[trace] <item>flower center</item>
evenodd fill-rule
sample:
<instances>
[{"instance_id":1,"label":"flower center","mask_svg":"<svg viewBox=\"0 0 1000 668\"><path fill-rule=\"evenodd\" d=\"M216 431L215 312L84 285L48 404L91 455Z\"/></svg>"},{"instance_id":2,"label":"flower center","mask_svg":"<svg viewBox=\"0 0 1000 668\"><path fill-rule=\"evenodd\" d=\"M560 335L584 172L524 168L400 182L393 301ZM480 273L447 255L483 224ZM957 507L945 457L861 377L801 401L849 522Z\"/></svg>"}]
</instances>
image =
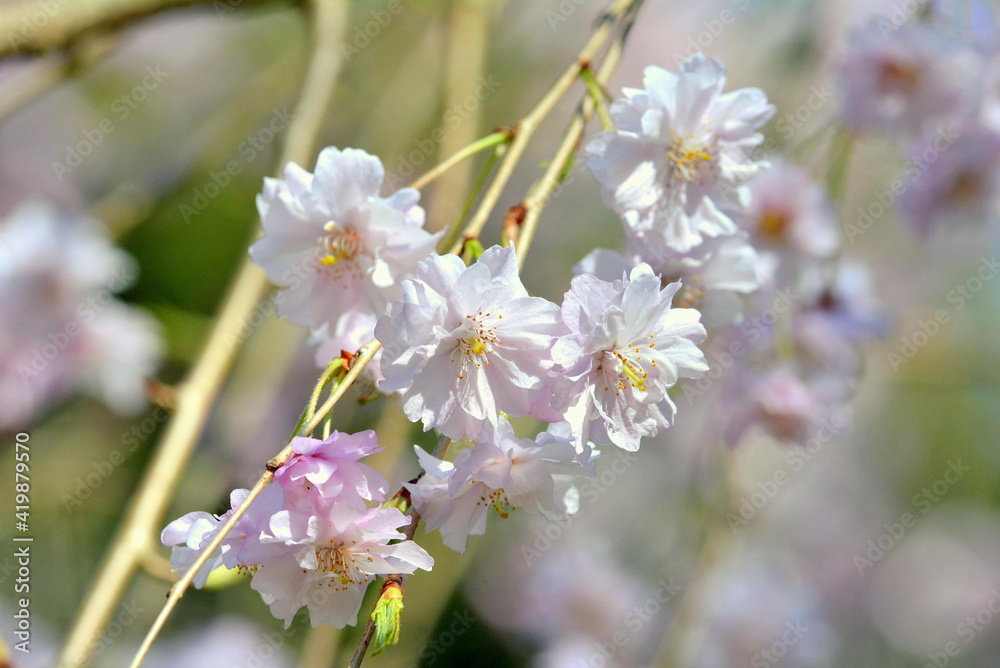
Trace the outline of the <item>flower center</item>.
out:
<instances>
[{"instance_id":1,"label":"flower center","mask_svg":"<svg viewBox=\"0 0 1000 668\"><path fill-rule=\"evenodd\" d=\"M607 370L615 369L619 377L613 385L616 397L628 385L640 391L646 391L646 381L649 373L643 367L641 363L642 358L640 348L635 345L629 345L623 350L619 348L606 351L605 356L607 364L602 363L601 367ZM604 391L612 390L612 384L605 386ZM656 361L651 361L654 367ZM651 342L650 347L656 346Z\"/></svg>"},{"instance_id":2,"label":"flower center","mask_svg":"<svg viewBox=\"0 0 1000 668\"><path fill-rule=\"evenodd\" d=\"M320 263L325 266L333 266L343 262L351 263L360 255L367 255L367 251L359 234L351 227L339 227L332 221L325 224L324 229L327 234L319 238L317 253Z\"/></svg>"},{"instance_id":3,"label":"flower center","mask_svg":"<svg viewBox=\"0 0 1000 668\"><path fill-rule=\"evenodd\" d=\"M977 175L966 171L962 171L953 179L950 195L951 200L966 201L974 199L979 195L982 186L981 181Z\"/></svg>"},{"instance_id":4,"label":"flower center","mask_svg":"<svg viewBox=\"0 0 1000 668\"><path fill-rule=\"evenodd\" d=\"M491 490L489 494L481 496L477 503L478 506L483 506L492 507L496 509L501 518L505 519L509 518L510 511L515 509L506 497L505 489L501 488L499 489Z\"/></svg>"},{"instance_id":5,"label":"flower center","mask_svg":"<svg viewBox=\"0 0 1000 668\"><path fill-rule=\"evenodd\" d=\"M667 151L667 156L670 166L672 179L689 183L700 183L707 177L714 176L716 169L715 151L717 140L714 136L707 140L697 138L692 134L681 137L670 131L672 142Z\"/></svg>"},{"instance_id":6,"label":"flower center","mask_svg":"<svg viewBox=\"0 0 1000 668\"><path fill-rule=\"evenodd\" d=\"M921 69L913 65L895 60L882 61L879 73L883 90L888 91L901 91L905 92L913 90L917 85L921 77Z\"/></svg>"},{"instance_id":7,"label":"flower center","mask_svg":"<svg viewBox=\"0 0 1000 668\"><path fill-rule=\"evenodd\" d=\"M336 590L341 591L345 590L352 585L364 584L370 580L371 576L358 565L358 561L370 562L372 557L351 550L349 545L338 545L330 543L330 546L316 547L317 570L326 573L331 579L330 585Z\"/></svg>"},{"instance_id":8,"label":"flower center","mask_svg":"<svg viewBox=\"0 0 1000 668\"><path fill-rule=\"evenodd\" d=\"M475 315L466 315L464 324L467 335L458 338L457 345L450 361L460 363L458 379L464 381L467 365L474 364L478 370L484 365L490 367L489 355L494 353L493 345L502 345L502 341L498 337L491 319L495 317L502 320L502 315L498 314L494 316L490 313L484 313L480 311Z\"/></svg>"},{"instance_id":9,"label":"flower center","mask_svg":"<svg viewBox=\"0 0 1000 668\"><path fill-rule=\"evenodd\" d=\"M672 306L682 308L699 308L703 305L704 291L700 283L700 279L698 275L692 275L682 283L682 287L674 296L672 302Z\"/></svg>"},{"instance_id":10,"label":"flower center","mask_svg":"<svg viewBox=\"0 0 1000 668\"><path fill-rule=\"evenodd\" d=\"M779 241L783 238L785 233L791 222L791 218L786 212L772 208L765 208L761 214L759 220L759 230L762 236L766 239L773 242Z\"/></svg>"}]
</instances>

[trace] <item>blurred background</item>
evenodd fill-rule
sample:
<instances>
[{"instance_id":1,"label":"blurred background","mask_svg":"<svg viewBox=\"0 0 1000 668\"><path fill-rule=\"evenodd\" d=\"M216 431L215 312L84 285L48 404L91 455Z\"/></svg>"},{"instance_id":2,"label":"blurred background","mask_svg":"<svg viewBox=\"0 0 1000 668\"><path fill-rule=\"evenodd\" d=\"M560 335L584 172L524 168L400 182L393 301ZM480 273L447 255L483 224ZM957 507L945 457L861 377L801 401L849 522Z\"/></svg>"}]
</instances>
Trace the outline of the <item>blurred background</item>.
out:
<instances>
[{"instance_id":1,"label":"blurred background","mask_svg":"<svg viewBox=\"0 0 1000 668\"><path fill-rule=\"evenodd\" d=\"M581 512L566 523L519 515L490 518L489 531L460 556L443 547L437 533L416 535L437 560L433 572L409 578L400 644L367 661L372 666L659 666L683 646L680 664L711 668L738 666L1000 667L1000 283L981 279L997 249L996 230L955 227L927 242L915 237L892 205L858 236L843 238L845 260L865 265L886 327L866 345L857 392L823 437L790 446L754 429L732 450L722 444L712 426L729 411L716 381L697 399L678 395L678 423L635 453L605 452L597 478L581 484ZM258 227L254 198L275 165L308 59L308 29L299 8L289 3L218 0L145 18L79 49L65 68L46 57L13 57L0 62L0 101L40 88L0 117L0 216L9 217L27 200L43 201L94 219L134 261L135 277L117 298L152 318L162 354L151 393L167 393L192 362ZM343 64L318 146L359 147L381 158L398 185L404 185L457 148L521 117L575 56L605 3L590 0L416 1L350 1ZM15 667L51 666L170 413L157 405L116 407L73 389L8 424L0 446L0 469L14 470L14 433L28 432L32 449L33 652L9 659ZM608 90L641 85L643 66L672 68L697 49L724 62L729 88L760 86L779 111L765 130L778 148L797 147L791 159L823 176L825 154L809 142L838 120L837 70L852 31L877 12L919 21L921 3L835 0L648 0ZM165 519L200 509L224 511L231 488L249 486L294 426L319 372L306 334L264 306L251 327ZM148 666L310 666L302 652L334 638L312 634L304 614L286 632L244 581L230 587L187 593L149 659ZM601 204L598 185L580 162L546 210L523 279L531 292L559 302L577 262L594 247L618 248L624 239L615 215ZM838 204L841 225L852 224L904 166L909 146L888 134L856 138ZM375 426L386 449L373 464L397 484L417 473L410 445L433 443L385 400L338 407L334 427L348 432ZM91 665L125 666L164 601L168 583L140 573L126 593ZM486 245L497 240L503 213L537 180L581 94L580 86L540 130L485 232ZM463 196L431 185L422 197L432 228L457 218ZM0 609L5 619L14 606L12 548L0 555ZM942 308L949 317L907 356L904 347ZM58 262L67 249L55 244L35 250L39 262ZM13 508L14 487L6 477L0 491L3 508ZM3 545L11 545L13 521L0 523ZM348 652L358 631L346 628L339 642ZM953 291L961 285L970 292L958 309ZM220 177L235 160L239 173Z\"/></svg>"}]
</instances>

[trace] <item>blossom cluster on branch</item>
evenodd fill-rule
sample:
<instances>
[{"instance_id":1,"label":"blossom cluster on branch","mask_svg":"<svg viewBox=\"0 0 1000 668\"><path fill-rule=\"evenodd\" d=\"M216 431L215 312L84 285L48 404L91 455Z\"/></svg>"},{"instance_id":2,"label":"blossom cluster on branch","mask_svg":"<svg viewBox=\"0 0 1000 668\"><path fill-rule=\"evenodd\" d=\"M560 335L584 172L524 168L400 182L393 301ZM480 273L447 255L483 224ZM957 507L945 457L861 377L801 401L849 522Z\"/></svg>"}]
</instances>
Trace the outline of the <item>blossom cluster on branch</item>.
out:
<instances>
[{"instance_id":1,"label":"blossom cluster on branch","mask_svg":"<svg viewBox=\"0 0 1000 668\"><path fill-rule=\"evenodd\" d=\"M726 71L718 61L695 53L674 72L648 66L641 88L627 88L608 110L614 126L586 140L581 152L627 237L623 249L595 249L581 259L560 305L530 294L520 278L517 244L486 248L474 243L461 256L436 254L441 234L427 232L417 190L406 188L383 196L384 168L378 159L358 149L324 149L313 173L289 163L282 179L267 179L257 202L265 234L249 252L277 286L279 313L312 332L319 366L376 338L382 347L364 374L382 393L398 399L408 419L458 446L453 459L415 447L422 473L387 500L388 481L358 460L378 449L374 432L292 439L293 454L197 577L199 586L218 565L244 570L275 615L289 623L297 610L307 606L313 624L354 624L364 589L375 576L431 568L430 556L399 529L420 518L454 550L465 551L470 536L485 533L490 508L505 518L514 508L560 520L580 509L574 479L593 475L603 447L633 450L674 423L678 397L699 402L725 370L714 392L726 415L714 425L718 440L736 446L752 431L789 444L805 442L820 426L843 425L863 361L861 344L883 334L887 325L864 266L843 259L833 191L839 186L836 156L823 176L764 150L761 130L776 111L759 88L726 91ZM855 52L842 64L847 98L842 123L855 132L890 129L918 135L943 117L978 125L971 137L990 134L995 101L973 98L944 73L940 55L946 52L953 68L982 66L973 50L952 49L946 36L921 27L872 42L870 31L859 33ZM163 534L177 569L190 565L227 517L193 512L170 524ZM965 159L978 159L957 146L951 159L921 174L915 197L935 198L942 170L954 181L949 198L996 190L966 177ZM919 233L928 232L930 218L913 221ZM994 144L976 140L979 158ZM231 501L236 509L247 491L236 490Z\"/></svg>"},{"instance_id":2,"label":"blossom cluster on branch","mask_svg":"<svg viewBox=\"0 0 1000 668\"><path fill-rule=\"evenodd\" d=\"M409 419L455 442L470 444L449 461L416 449L423 474L405 486L410 502L428 530L440 529L446 545L463 552L469 536L484 533L490 507L505 516L514 508L556 519L578 511L577 477L593 475L601 446L616 446L631 451L672 423L677 408L669 392L682 379L698 379L709 370L701 348L707 335L698 307L711 302L721 323L739 321L743 295L757 288L754 251L732 218L750 201L746 183L768 165L749 156L762 137L757 130L774 112L758 89L725 93L722 65L698 54L675 74L649 67L645 91L630 90L611 110L621 128L594 137L587 145L588 160L636 248L653 249L655 255L589 255L560 305L530 294L520 279L516 245L488 247L470 261L433 252L440 236L423 230L424 215L412 188L381 196L384 170L379 160L358 149L324 149L312 174L291 163L280 180L268 179L257 202L266 235L251 247L251 256L281 288L276 299L281 315L313 332L322 366L339 350L351 350L375 336L383 347L367 374L383 393L396 396ZM386 481L357 460L375 449L374 433L338 434L321 443L300 436L291 442L295 453L275 474L276 481L239 521L195 581L203 585L211 569L219 565L245 570L276 616L289 621L297 608L308 606L313 623L353 624L364 587L374 575L431 567L421 548L395 531L409 521L395 507L369 508L385 500ZM174 548L174 567L190 565L226 517L193 512L167 526L162 539ZM549 423L545 431L519 436L509 419L525 417ZM320 586L340 593L339 602L315 605L309 591ZM247 492L235 491L234 509Z\"/></svg>"}]
</instances>

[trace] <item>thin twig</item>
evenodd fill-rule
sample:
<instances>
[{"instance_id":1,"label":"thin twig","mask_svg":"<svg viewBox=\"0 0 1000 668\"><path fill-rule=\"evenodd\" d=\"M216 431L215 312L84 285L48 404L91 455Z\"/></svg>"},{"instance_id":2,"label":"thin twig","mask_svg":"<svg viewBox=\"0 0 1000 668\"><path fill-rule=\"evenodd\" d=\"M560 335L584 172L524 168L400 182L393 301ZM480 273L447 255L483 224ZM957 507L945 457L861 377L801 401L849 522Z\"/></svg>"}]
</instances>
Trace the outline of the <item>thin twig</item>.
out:
<instances>
[{"instance_id":1,"label":"thin twig","mask_svg":"<svg viewBox=\"0 0 1000 668\"><path fill-rule=\"evenodd\" d=\"M516 133L489 189L484 196L479 208L450 250L460 254L464 240L477 237L538 125L566 93L597 53L622 15L630 18L623 27L619 41L612 45L599 75L599 81L606 81L617 64L621 53L621 45L642 0L619 0L601 18L596 29L575 62L516 127ZM350 668L360 668L376 630L375 621L369 616L350 662ZM385 577L380 588L380 596L387 586L398 586L403 589L403 574L393 574ZM408 539L412 539L420 519L414 508L411 512L411 522L406 531ZM435 450L435 456L441 456L450 444L450 439L441 438ZM579 116L580 134L589 114L582 112ZM574 151L579 139L578 134L571 147ZM557 168L554 173L557 177L561 170ZM549 172L556 166L554 160ZM578 121L574 120L571 130ZM547 196L539 201L544 203ZM561 147L557 157L563 152Z\"/></svg>"},{"instance_id":2,"label":"thin twig","mask_svg":"<svg viewBox=\"0 0 1000 668\"><path fill-rule=\"evenodd\" d=\"M463 224L472 208L482 191L497 162L502 157L509 144L501 144L496 146L484 163L474 183L467 196L460 213L453 221L438 246L439 252L444 253L455 247L461 249L462 244L455 244L463 229Z\"/></svg>"},{"instance_id":3,"label":"thin twig","mask_svg":"<svg viewBox=\"0 0 1000 668\"><path fill-rule=\"evenodd\" d=\"M4 89L10 92L0 99L0 120L17 112L59 85L70 75L99 61L112 52L117 41L112 35L107 37L82 40L70 50L46 55L26 65L13 81L8 82Z\"/></svg>"},{"instance_id":4,"label":"thin twig","mask_svg":"<svg viewBox=\"0 0 1000 668\"><path fill-rule=\"evenodd\" d=\"M622 16L637 4L637 0L616 0L600 18L590 38L578 55L573 64L569 66L542 98L514 128L516 134L498 168L494 179L476 211L467 224L461 236L465 238L478 237L512 175L514 170L538 127L578 79L582 68L588 65L602 47ZM459 252L463 238L459 238L450 252Z\"/></svg>"},{"instance_id":5,"label":"thin twig","mask_svg":"<svg viewBox=\"0 0 1000 668\"><path fill-rule=\"evenodd\" d=\"M426 185L466 159L482 151L510 141L512 137L511 133L507 131L496 131L462 148L411 183L409 187L419 189Z\"/></svg>"},{"instance_id":6,"label":"thin twig","mask_svg":"<svg viewBox=\"0 0 1000 668\"><path fill-rule=\"evenodd\" d=\"M592 70L588 67L581 71L581 76L586 83L593 103L596 107L597 112L604 130L612 130L613 124L606 102L606 91Z\"/></svg>"},{"instance_id":7,"label":"thin twig","mask_svg":"<svg viewBox=\"0 0 1000 668\"><path fill-rule=\"evenodd\" d=\"M293 451L289 443L274 457L267 462L265 471L251 489L248 495L235 509L210 542L203 547L198 557L170 591L166 602L143 641L129 667L138 668L142 662L166 621L187 589L192 583L199 570L206 564L253 502L273 480L274 472L284 464ZM328 399L307 424L302 433L310 433L319 425L361 373L382 346L374 339L360 350L350 370Z\"/></svg>"},{"instance_id":8,"label":"thin twig","mask_svg":"<svg viewBox=\"0 0 1000 668\"><path fill-rule=\"evenodd\" d=\"M516 239L516 247L519 263L523 266L524 260L531 245L541 212L560 182L560 178L578 147L587 123L594 111L595 103L593 96L588 95L581 104L579 111L568 127L558 148L545 173L529 194L521 203L524 209L524 215ZM643 0L637 0L627 10L620 30L595 77L595 83L602 87L608 81L618 65L629 33L638 11L641 7Z\"/></svg>"},{"instance_id":9,"label":"thin twig","mask_svg":"<svg viewBox=\"0 0 1000 668\"><path fill-rule=\"evenodd\" d=\"M266 276L248 260L244 262L227 296L217 321L178 396L177 410L168 426L99 572L77 616L59 660L60 666L78 666L86 663L101 632L136 571L151 533L160 522L207 421L208 415L239 349L230 339L237 336L268 287ZM336 37L346 28L346 5L336 0L316 0L314 10L314 51L295 119L289 131L280 165L290 161L309 162L331 91L342 60Z\"/></svg>"}]
</instances>

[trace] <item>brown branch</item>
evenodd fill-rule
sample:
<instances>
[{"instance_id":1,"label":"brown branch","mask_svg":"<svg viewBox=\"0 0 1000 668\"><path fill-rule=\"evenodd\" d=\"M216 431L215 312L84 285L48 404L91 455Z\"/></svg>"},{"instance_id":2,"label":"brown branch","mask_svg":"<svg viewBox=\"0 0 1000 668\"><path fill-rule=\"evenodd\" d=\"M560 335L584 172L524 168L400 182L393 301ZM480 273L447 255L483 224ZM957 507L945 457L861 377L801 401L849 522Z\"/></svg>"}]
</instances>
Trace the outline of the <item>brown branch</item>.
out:
<instances>
[{"instance_id":1,"label":"brown branch","mask_svg":"<svg viewBox=\"0 0 1000 668\"><path fill-rule=\"evenodd\" d=\"M537 224L538 215L558 181L558 177L578 145L587 121L593 112L593 102L587 98L583 103L566 132L554 159L543 177L537 194L528 197L524 202L511 208L504 219L504 237L513 238L524 228L525 237L518 251L521 265ZM590 40L578 58L578 62L567 71L554 88L564 93L581 70L591 66L590 59L621 17L617 37L613 40L598 74L598 82L605 84L619 63L625 41L644 0L619 0L606 12ZM350 662L350 668L360 668L376 630L376 623L370 615ZM380 588L379 598L389 586L403 587L403 574L386 575ZM551 92L529 115L533 123L548 113L545 107L549 104L548 99L553 96ZM405 532L407 539L412 540L420 520L417 510L411 509L411 522ZM442 437L435 448L434 457L442 458L451 440ZM491 189L498 198L502 185L497 187L496 181ZM409 498L405 486L396 494ZM470 226L477 235L481 227ZM527 134L529 138L534 126L530 125ZM517 126L524 130L524 120ZM515 161L508 165L512 171ZM517 137L526 140L520 132Z\"/></svg>"},{"instance_id":2,"label":"brown branch","mask_svg":"<svg viewBox=\"0 0 1000 668\"><path fill-rule=\"evenodd\" d=\"M86 663L94 647L94 641L107 623L117 602L124 594L148 547L151 533L160 522L207 421L211 409L239 349L229 339L240 331L268 287L266 276L247 259L237 275L206 343L181 387L177 400L177 410L168 426L96 577L76 618L59 659L59 666L78 666ZM319 132L323 111L327 107L341 60L336 38L346 27L346 6L338 0L313 0L313 53L295 120L289 131L280 164L290 161L308 163L314 154L313 143ZM78 0L81 6L107 5L112 3ZM113 3L127 4L122 0Z\"/></svg>"},{"instance_id":3,"label":"brown branch","mask_svg":"<svg viewBox=\"0 0 1000 668\"><path fill-rule=\"evenodd\" d=\"M459 237L478 237L489 217L535 132L541 123L578 80L583 67L589 64L616 28L619 20L636 4L636 0L616 0L601 16L589 39L570 66L566 69L538 102L516 126L516 134L499 165L493 180L483 197L478 207L462 231ZM458 252L454 247L451 252Z\"/></svg>"},{"instance_id":4,"label":"brown branch","mask_svg":"<svg viewBox=\"0 0 1000 668\"><path fill-rule=\"evenodd\" d=\"M168 10L199 5L213 5L216 12L228 12L248 6L272 4L273 0L50 0L43 2L36 0L17 0L0 5L0 58L23 54L40 54L67 48L84 35L110 31L141 19Z\"/></svg>"},{"instance_id":5,"label":"brown branch","mask_svg":"<svg viewBox=\"0 0 1000 668\"><path fill-rule=\"evenodd\" d=\"M518 261L522 266L535 234L541 213L553 193L560 185L560 179L579 147L587 124L595 109L594 100L588 95L581 104L578 112L568 127L559 146L544 175L520 204L523 214L516 229ZM599 85L604 86L618 66L627 39L643 0L636 0L625 13L619 33L612 44L596 74L596 80ZM590 69L593 65L588 61L583 67Z\"/></svg>"}]
</instances>

